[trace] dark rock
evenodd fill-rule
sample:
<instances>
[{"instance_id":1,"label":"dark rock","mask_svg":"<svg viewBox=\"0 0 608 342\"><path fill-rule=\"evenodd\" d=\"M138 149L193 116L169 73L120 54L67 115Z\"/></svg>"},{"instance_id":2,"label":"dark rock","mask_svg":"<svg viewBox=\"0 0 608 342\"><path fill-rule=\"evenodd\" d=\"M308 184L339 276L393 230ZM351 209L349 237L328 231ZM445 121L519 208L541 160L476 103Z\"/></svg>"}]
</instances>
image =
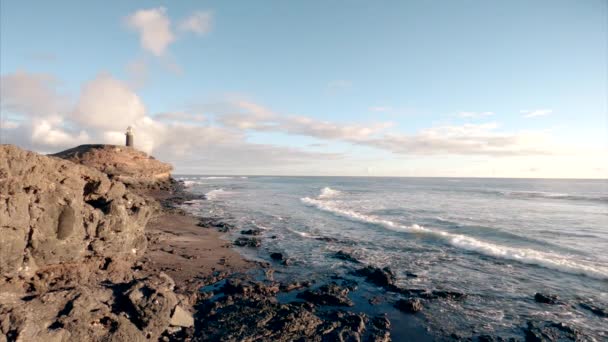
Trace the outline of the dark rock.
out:
<instances>
[{"instance_id":1,"label":"dark rock","mask_svg":"<svg viewBox=\"0 0 608 342\"><path fill-rule=\"evenodd\" d=\"M305 281L303 282L295 282L287 284L282 284L280 287L280 291L284 292L288 292L299 289L307 287L310 287L312 283L309 281Z\"/></svg>"},{"instance_id":2,"label":"dark rock","mask_svg":"<svg viewBox=\"0 0 608 342\"><path fill-rule=\"evenodd\" d=\"M261 243L259 239L255 238L251 238L239 237L234 241L234 245L242 247L251 247L256 248L261 246Z\"/></svg>"},{"instance_id":3,"label":"dark rock","mask_svg":"<svg viewBox=\"0 0 608 342\"><path fill-rule=\"evenodd\" d=\"M588 303L580 303L579 305L584 309L588 310L600 317L608 317L608 309L604 308L601 308L595 305Z\"/></svg>"},{"instance_id":4,"label":"dark rock","mask_svg":"<svg viewBox=\"0 0 608 342\"><path fill-rule=\"evenodd\" d=\"M282 253L275 252L270 254L271 259L275 260L280 261L284 259L284 257Z\"/></svg>"},{"instance_id":5,"label":"dark rock","mask_svg":"<svg viewBox=\"0 0 608 342\"><path fill-rule=\"evenodd\" d=\"M580 340L580 333L575 329L562 323L550 322L528 322L526 328L524 328L525 338L527 342L559 341L576 341Z\"/></svg>"},{"instance_id":6,"label":"dark rock","mask_svg":"<svg viewBox=\"0 0 608 342\"><path fill-rule=\"evenodd\" d=\"M308 290L298 294L298 298L306 300L312 303L321 305L342 306L353 306L354 304L348 297L349 289L343 288L332 282L332 283L322 286L315 290Z\"/></svg>"},{"instance_id":7,"label":"dark rock","mask_svg":"<svg viewBox=\"0 0 608 342\"><path fill-rule=\"evenodd\" d=\"M361 262L351 255L341 250L340 250L333 255L334 258L342 260L349 261L355 263L359 263Z\"/></svg>"},{"instance_id":8,"label":"dark rock","mask_svg":"<svg viewBox=\"0 0 608 342\"><path fill-rule=\"evenodd\" d=\"M227 232L235 229L236 227L230 224L223 222L220 220L213 218L200 218L198 224L197 222L197 226L207 228L214 228L216 229L220 232Z\"/></svg>"},{"instance_id":9,"label":"dark rock","mask_svg":"<svg viewBox=\"0 0 608 342\"><path fill-rule=\"evenodd\" d=\"M408 298L410 299L401 299L396 302L395 307L401 311L409 313L415 313L421 311L423 308L421 301L418 299L412 298Z\"/></svg>"},{"instance_id":10,"label":"dark rock","mask_svg":"<svg viewBox=\"0 0 608 342\"><path fill-rule=\"evenodd\" d=\"M247 230L242 230L240 233L243 235L250 235L257 236L261 235L262 231L257 229L249 229Z\"/></svg>"},{"instance_id":11,"label":"dark rock","mask_svg":"<svg viewBox=\"0 0 608 342\"><path fill-rule=\"evenodd\" d=\"M557 295L549 294L536 293L534 297L535 301L539 303L552 304L556 304L558 303L558 299Z\"/></svg>"},{"instance_id":12,"label":"dark rock","mask_svg":"<svg viewBox=\"0 0 608 342\"><path fill-rule=\"evenodd\" d=\"M392 285L396 279L396 278L392 270L388 267L382 268L382 269L371 266L367 266L354 272L355 275L366 277L367 281L377 285L385 287Z\"/></svg>"},{"instance_id":13,"label":"dark rock","mask_svg":"<svg viewBox=\"0 0 608 342\"><path fill-rule=\"evenodd\" d=\"M275 283L265 284L261 282L252 281L247 279L228 279L221 289L224 294L231 295L238 295L245 298L251 298L260 300L270 296L273 296L279 292L279 285Z\"/></svg>"},{"instance_id":14,"label":"dark rock","mask_svg":"<svg viewBox=\"0 0 608 342\"><path fill-rule=\"evenodd\" d=\"M367 341L372 342L391 342L390 333L391 324L386 315L380 315L373 318L369 327L368 326L369 335Z\"/></svg>"}]
</instances>

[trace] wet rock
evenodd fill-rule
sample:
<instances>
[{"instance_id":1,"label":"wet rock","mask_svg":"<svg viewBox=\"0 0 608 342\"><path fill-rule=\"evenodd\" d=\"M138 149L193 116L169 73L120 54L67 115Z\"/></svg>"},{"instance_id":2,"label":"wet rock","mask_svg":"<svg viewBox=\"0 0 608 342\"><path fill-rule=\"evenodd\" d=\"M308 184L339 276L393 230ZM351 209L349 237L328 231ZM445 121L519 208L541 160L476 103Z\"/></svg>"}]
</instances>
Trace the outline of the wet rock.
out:
<instances>
[{"instance_id":1,"label":"wet rock","mask_svg":"<svg viewBox=\"0 0 608 342\"><path fill-rule=\"evenodd\" d=\"M415 313L421 311L423 308L421 301L418 299L412 298L408 298L410 299L401 299L396 302L395 307L401 311L408 313Z\"/></svg>"},{"instance_id":2,"label":"wet rock","mask_svg":"<svg viewBox=\"0 0 608 342\"><path fill-rule=\"evenodd\" d=\"M394 272L388 267L382 268L382 269L375 267L371 266L367 266L354 272L355 275L361 276L365 277L367 281L380 286L387 287L393 284L396 279Z\"/></svg>"},{"instance_id":3,"label":"wet rock","mask_svg":"<svg viewBox=\"0 0 608 342\"><path fill-rule=\"evenodd\" d=\"M342 260L349 261L355 263L359 263L361 262L348 253L341 250L340 250L333 255L334 258Z\"/></svg>"},{"instance_id":4,"label":"wet rock","mask_svg":"<svg viewBox=\"0 0 608 342\"><path fill-rule=\"evenodd\" d=\"M286 266L290 266L293 265L294 261L292 258L287 258L282 261L282 265Z\"/></svg>"},{"instance_id":5,"label":"wet rock","mask_svg":"<svg viewBox=\"0 0 608 342\"><path fill-rule=\"evenodd\" d=\"M580 338L580 333L575 329L562 323L550 322L528 322L526 328L524 328L525 338L527 342L556 341L578 341Z\"/></svg>"},{"instance_id":6,"label":"wet rock","mask_svg":"<svg viewBox=\"0 0 608 342\"><path fill-rule=\"evenodd\" d=\"M235 229L236 227L232 225L217 219L213 218L200 218L198 224L197 222L197 226L205 228L214 228L218 230L220 232L224 232L224 233Z\"/></svg>"},{"instance_id":7,"label":"wet rock","mask_svg":"<svg viewBox=\"0 0 608 342\"><path fill-rule=\"evenodd\" d=\"M271 259L275 260L280 261L284 260L284 255L281 253L275 252L270 254Z\"/></svg>"},{"instance_id":8,"label":"wet rock","mask_svg":"<svg viewBox=\"0 0 608 342\"><path fill-rule=\"evenodd\" d=\"M256 236L261 235L262 231L258 229L249 229L247 230L242 230L240 233L243 235L251 235Z\"/></svg>"},{"instance_id":9,"label":"wet rock","mask_svg":"<svg viewBox=\"0 0 608 342\"><path fill-rule=\"evenodd\" d=\"M463 293L454 291L436 290L435 290L431 292L431 298L440 298L454 300L461 300L467 297L467 295ZM423 291L422 295L426 294Z\"/></svg>"},{"instance_id":10,"label":"wet rock","mask_svg":"<svg viewBox=\"0 0 608 342\"><path fill-rule=\"evenodd\" d=\"M305 281L303 282L295 282L287 284L281 284L280 287L280 291L284 292L288 292L299 289L307 287L309 287L313 284L309 281Z\"/></svg>"},{"instance_id":11,"label":"wet rock","mask_svg":"<svg viewBox=\"0 0 608 342\"><path fill-rule=\"evenodd\" d=\"M535 301L539 303L550 304L556 304L558 303L558 299L557 295L550 294L536 293L534 297Z\"/></svg>"},{"instance_id":12,"label":"wet rock","mask_svg":"<svg viewBox=\"0 0 608 342\"><path fill-rule=\"evenodd\" d=\"M384 315L380 315L375 317L371 321L370 327L368 328L369 332L369 336L367 341L372 342L391 342L390 332L391 324L388 318Z\"/></svg>"},{"instance_id":13,"label":"wet rock","mask_svg":"<svg viewBox=\"0 0 608 342\"><path fill-rule=\"evenodd\" d=\"M234 241L234 245L236 246L245 247L249 247L256 248L261 246L261 243L259 239L255 238L251 238L239 237Z\"/></svg>"},{"instance_id":14,"label":"wet rock","mask_svg":"<svg viewBox=\"0 0 608 342\"><path fill-rule=\"evenodd\" d=\"M332 283L322 286L315 290L308 290L298 294L298 298L306 300L312 303L320 305L343 306L353 306L354 304L348 297L349 289L338 286L336 283L332 282Z\"/></svg>"},{"instance_id":15,"label":"wet rock","mask_svg":"<svg viewBox=\"0 0 608 342\"><path fill-rule=\"evenodd\" d=\"M601 308L593 304L587 303L581 303L578 305L584 309L590 311L596 315L600 317L608 317L608 309L604 308Z\"/></svg>"},{"instance_id":16,"label":"wet rock","mask_svg":"<svg viewBox=\"0 0 608 342\"><path fill-rule=\"evenodd\" d=\"M224 294L233 295L237 295L246 298L250 298L260 300L264 299L264 298L273 296L279 292L279 285L275 283L265 284L261 282L258 282L247 279L228 279L221 289Z\"/></svg>"}]
</instances>

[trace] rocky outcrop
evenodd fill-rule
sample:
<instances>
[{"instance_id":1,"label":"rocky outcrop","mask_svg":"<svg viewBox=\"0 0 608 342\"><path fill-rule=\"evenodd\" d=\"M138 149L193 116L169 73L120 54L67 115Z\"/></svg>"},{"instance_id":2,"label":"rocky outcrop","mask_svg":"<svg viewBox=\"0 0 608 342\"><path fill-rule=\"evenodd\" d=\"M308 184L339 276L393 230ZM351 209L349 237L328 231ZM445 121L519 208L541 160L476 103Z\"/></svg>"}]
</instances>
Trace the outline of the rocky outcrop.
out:
<instances>
[{"instance_id":1,"label":"rocky outcrop","mask_svg":"<svg viewBox=\"0 0 608 342\"><path fill-rule=\"evenodd\" d=\"M2 145L0 149L0 245L0 274L7 279L18 277L29 278L48 268L73 263L108 263L121 260L133 260L144 252L146 245L144 227L151 215L151 207L145 199L127 191L123 183L110 179L103 173L65 160L40 155L9 145Z\"/></svg>"},{"instance_id":2,"label":"rocky outcrop","mask_svg":"<svg viewBox=\"0 0 608 342\"><path fill-rule=\"evenodd\" d=\"M144 228L150 217L159 207L156 201L137 195L124 184L122 176L111 173L111 169L93 168L56 157L44 156L9 145L0 145L0 341L142 341L155 340L167 330L181 330L193 325L193 319L188 310L188 305L179 305L186 300L175 294L173 280L165 274L138 274L133 266L136 259L142 256L147 246ZM129 151L123 157L127 159L132 155ZM128 174L142 175L139 171Z\"/></svg>"},{"instance_id":3,"label":"rocky outcrop","mask_svg":"<svg viewBox=\"0 0 608 342\"><path fill-rule=\"evenodd\" d=\"M172 169L171 165L157 160L143 152L130 147L111 145L80 145L80 146L57 153L52 155L61 158L96 169L106 174L112 179L118 180L126 184L135 186L155 184L169 180Z\"/></svg>"}]
</instances>

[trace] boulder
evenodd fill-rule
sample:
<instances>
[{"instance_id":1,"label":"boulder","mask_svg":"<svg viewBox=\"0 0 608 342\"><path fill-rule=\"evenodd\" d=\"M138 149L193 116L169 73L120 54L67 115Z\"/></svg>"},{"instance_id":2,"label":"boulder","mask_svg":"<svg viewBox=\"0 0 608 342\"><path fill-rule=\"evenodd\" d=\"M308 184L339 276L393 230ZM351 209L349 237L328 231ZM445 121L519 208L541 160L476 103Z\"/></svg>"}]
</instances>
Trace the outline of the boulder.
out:
<instances>
[{"instance_id":1,"label":"boulder","mask_svg":"<svg viewBox=\"0 0 608 342\"><path fill-rule=\"evenodd\" d=\"M173 326L184 327L190 327L194 325L194 320L192 314L185 310L180 306L178 306L180 305L176 306L169 323Z\"/></svg>"},{"instance_id":2,"label":"boulder","mask_svg":"<svg viewBox=\"0 0 608 342\"><path fill-rule=\"evenodd\" d=\"M360 263L360 261L358 260L350 254L341 250L340 250L333 255L334 258L351 262L356 263Z\"/></svg>"},{"instance_id":3,"label":"boulder","mask_svg":"<svg viewBox=\"0 0 608 342\"><path fill-rule=\"evenodd\" d=\"M392 285L396 279L394 272L388 267L385 267L381 269L376 267L371 266L367 266L363 268L355 271L355 275L366 277L367 281L382 287L388 287Z\"/></svg>"},{"instance_id":4,"label":"boulder","mask_svg":"<svg viewBox=\"0 0 608 342\"><path fill-rule=\"evenodd\" d=\"M236 246L243 247L251 247L256 248L261 246L261 243L259 239L255 238L238 237L234 242L235 247Z\"/></svg>"},{"instance_id":5,"label":"boulder","mask_svg":"<svg viewBox=\"0 0 608 342\"><path fill-rule=\"evenodd\" d=\"M401 311L408 313L415 313L421 311L423 307L421 301L418 299L411 298L407 299L400 299L400 300L396 302L395 307Z\"/></svg>"},{"instance_id":6,"label":"boulder","mask_svg":"<svg viewBox=\"0 0 608 342\"><path fill-rule=\"evenodd\" d=\"M557 295L551 294L536 293L534 297L535 301L539 303L550 304L556 304L558 303L558 299Z\"/></svg>"}]
</instances>

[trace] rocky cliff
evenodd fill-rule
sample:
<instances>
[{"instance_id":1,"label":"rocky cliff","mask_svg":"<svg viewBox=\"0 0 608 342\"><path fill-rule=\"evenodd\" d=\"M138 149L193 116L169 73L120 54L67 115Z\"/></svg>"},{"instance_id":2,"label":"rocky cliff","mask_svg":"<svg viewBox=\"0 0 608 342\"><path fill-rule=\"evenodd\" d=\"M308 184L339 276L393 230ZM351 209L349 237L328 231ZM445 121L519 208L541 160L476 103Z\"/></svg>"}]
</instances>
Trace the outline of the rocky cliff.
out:
<instances>
[{"instance_id":1,"label":"rocky cliff","mask_svg":"<svg viewBox=\"0 0 608 342\"><path fill-rule=\"evenodd\" d=\"M0 341L83 341L138 340L157 339L170 325L191 324L177 305L180 299L173 293L174 280L163 274L137 274L134 262L145 251L147 242L144 227L158 205L154 200L142 197L132 192L124 182L150 182L169 178L170 166L154 160L139 152L129 149L100 145L82 146L59 154L64 158L77 161L83 165L53 156L44 156L9 145L0 145Z\"/></svg>"},{"instance_id":2,"label":"rocky cliff","mask_svg":"<svg viewBox=\"0 0 608 342\"><path fill-rule=\"evenodd\" d=\"M52 155L61 158L96 169L108 175L111 179L118 180L128 185L144 185L155 184L169 179L173 167L169 164L161 162L149 156L145 153L130 147L111 145L81 145Z\"/></svg>"}]
</instances>

